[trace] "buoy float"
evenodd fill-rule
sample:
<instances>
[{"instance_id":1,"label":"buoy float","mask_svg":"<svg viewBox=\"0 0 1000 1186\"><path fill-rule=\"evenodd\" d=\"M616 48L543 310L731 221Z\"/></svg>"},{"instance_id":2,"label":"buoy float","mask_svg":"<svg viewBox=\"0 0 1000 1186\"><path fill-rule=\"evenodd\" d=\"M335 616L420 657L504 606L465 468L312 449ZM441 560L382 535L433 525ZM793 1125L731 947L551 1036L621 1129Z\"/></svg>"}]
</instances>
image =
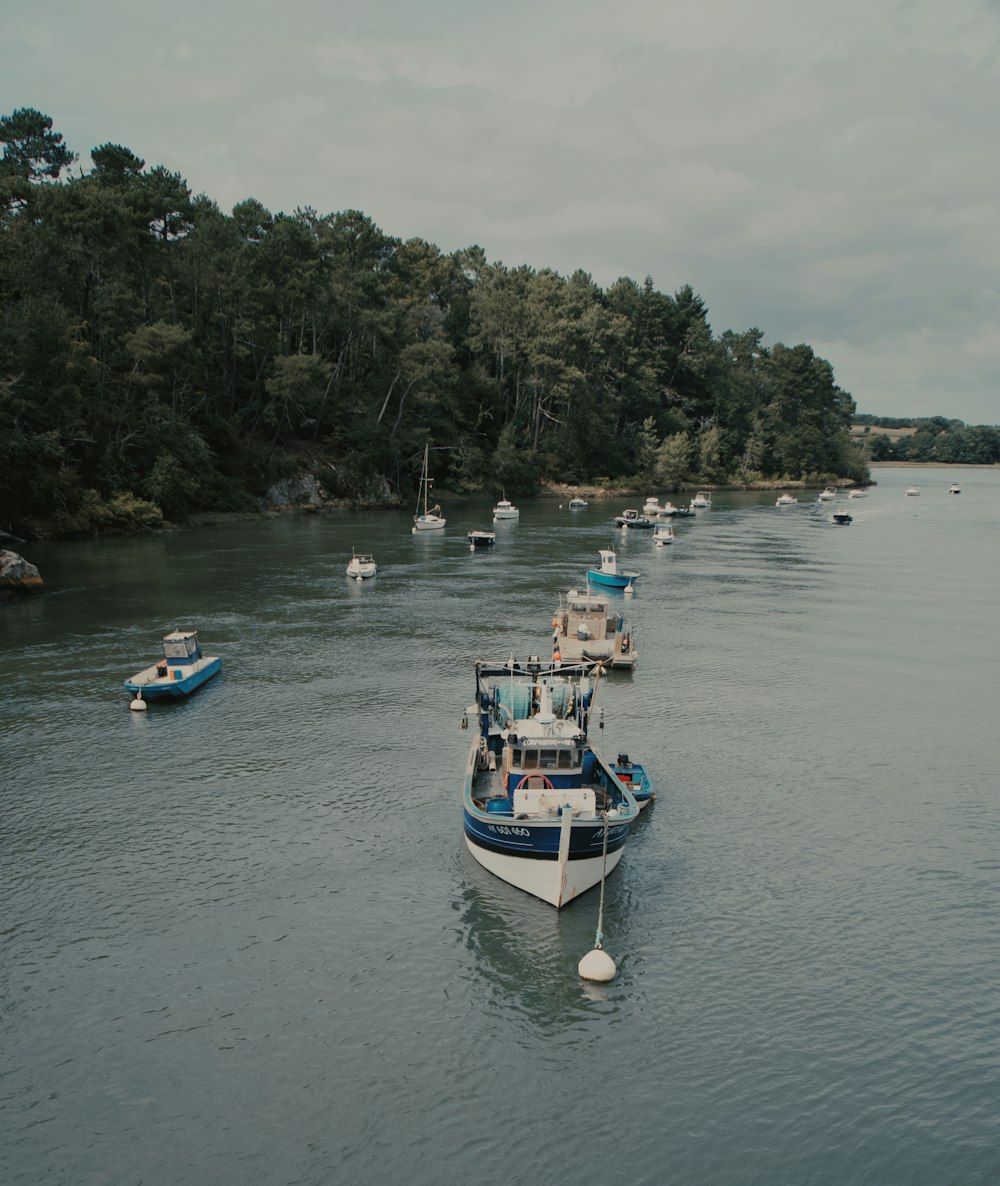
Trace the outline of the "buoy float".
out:
<instances>
[{"instance_id":1,"label":"buoy float","mask_svg":"<svg viewBox=\"0 0 1000 1186\"><path fill-rule=\"evenodd\" d=\"M129 706L132 711L145 711L147 708L147 703L142 699L141 691L136 693L135 698L131 701Z\"/></svg>"},{"instance_id":2,"label":"buoy float","mask_svg":"<svg viewBox=\"0 0 1000 1186\"><path fill-rule=\"evenodd\" d=\"M595 947L580 960L578 967L579 974L583 979L600 982L608 982L614 979L617 969L614 960L601 948Z\"/></svg>"},{"instance_id":3,"label":"buoy float","mask_svg":"<svg viewBox=\"0 0 1000 1186\"><path fill-rule=\"evenodd\" d=\"M557 662L561 662L561 656L560 652L557 647L553 654L553 661Z\"/></svg>"},{"instance_id":4,"label":"buoy float","mask_svg":"<svg viewBox=\"0 0 1000 1186\"><path fill-rule=\"evenodd\" d=\"M634 590L632 585L627 585L623 591L624 597L632 597L634 594Z\"/></svg>"}]
</instances>

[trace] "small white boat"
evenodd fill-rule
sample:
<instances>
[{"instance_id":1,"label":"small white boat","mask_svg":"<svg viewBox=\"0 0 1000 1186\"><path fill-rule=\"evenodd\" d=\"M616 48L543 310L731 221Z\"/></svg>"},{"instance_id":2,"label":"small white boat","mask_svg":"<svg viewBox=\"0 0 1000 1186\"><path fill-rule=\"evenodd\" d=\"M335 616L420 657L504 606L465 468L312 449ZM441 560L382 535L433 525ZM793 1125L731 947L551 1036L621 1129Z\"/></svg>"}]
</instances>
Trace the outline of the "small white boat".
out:
<instances>
[{"instance_id":1,"label":"small white boat","mask_svg":"<svg viewBox=\"0 0 1000 1186\"><path fill-rule=\"evenodd\" d=\"M657 517L662 509L656 496L651 496L646 499L642 509L642 514L646 516Z\"/></svg>"},{"instance_id":2,"label":"small white boat","mask_svg":"<svg viewBox=\"0 0 1000 1186\"><path fill-rule=\"evenodd\" d=\"M838 495L838 490L836 486L827 486L818 496L818 501L830 501L836 499Z\"/></svg>"},{"instance_id":3,"label":"small white boat","mask_svg":"<svg viewBox=\"0 0 1000 1186\"><path fill-rule=\"evenodd\" d=\"M919 496L920 492L919 487L915 486L911 486L906 489L905 493L907 497Z\"/></svg>"},{"instance_id":4,"label":"small white boat","mask_svg":"<svg viewBox=\"0 0 1000 1186\"><path fill-rule=\"evenodd\" d=\"M519 509L504 497L497 502L493 510L493 521L517 519L519 516Z\"/></svg>"},{"instance_id":5,"label":"small white boat","mask_svg":"<svg viewBox=\"0 0 1000 1186\"><path fill-rule=\"evenodd\" d=\"M692 507L679 507L674 505L669 499L660 510L660 518L674 518L693 517L696 513Z\"/></svg>"},{"instance_id":6,"label":"small white boat","mask_svg":"<svg viewBox=\"0 0 1000 1186\"><path fill-rule=\"evenodd\" d=\"M866 491L862 488L853 488L848 493L848 497L853 499L866 497Z\"/></svg>"},{"instance_id":7,"label":"small white boat","mask_svg":"<svg viewBox=\"0 0 1000 1186\"><path fill-rule=\"evenodd\" d=\"M654 525L653 519L644 514L641 514L633 508L628 508L621 512L614 520L615 524L620 527L633 527L645 529L651 529Z\"/></svg>"},{"instance_id":8,"label":"small white boat","mask_svg":"<svg viewBox=\"0 0 1000 1186\"><path fill-rule=\"evenodd\" d=\"M690 501L690 506L695 509L707 509L711 507L711 496L709 492L705 491L698 491L694 497Z\"/></svg>"},{"instance_id":9,"label":"small white boat","mask_svg":"<svg viewBox=\"0 0 1000 1186\"><path fill-rule=\"evenodd\" d=\"M425 444L425 453L421 478L416 511L414 515L412 533L445 529L446 520L440 514L441 508L438 504L428 509L428 496L429 488L433 482L429 475L428 468L429 446ZM420 509L422 499L423 511Z\"/></svg>"},{"instance_id":10,"label":"small white boat","mask_svg":"<svg viewBox=\"0 0 1000 1186\"><path fill-rule=\"evenodd\" d=\"M570 510L585 509L588 507L588 501L580 497L575 497L570 500L568 505Z\"/></svg>"},{"instance_id":11,"label":"small white boat","mask_svg":"<svg viewBox=\"0 0 1000 1186\"><path fill-rule=\"evenodd\" d=\"M958 495L961 491L959 484L953 482L949 488L948 494L953 495Z\"/></svg>"},{"instance_id":12,"label":"small white boat","mask_svg":"<svg viewBox=\"0 0 1000 1186\"><path fill-rule=\"evenodd\" d=\"M493 547L496 542L496 533L491 531L477 530L472 530L467 533L471 551L484 550Z\"/></svg>"},{"instance_id":13,"label":"small white boat","mask_svg":"<svg viewBox=\"0 0 1000 1186\"><path fill-rule=\"evenodd\" d=\"M675 542L675 535L672 525L660 525L655 528L651 537L658 548Z\"/></svg>"},{"instance_id":14,"label":"small white boat","mask_svg":"<svg viewBox=\"0 0 1000 1186\"><path fill-rule=\"evenodd\" d=\"M377 566L371 554L353 552L351 561L347 565L346 572L348 577L360 581L374 577L377 570Z\"/></svg>"},{"instance_id":15,"label":"small white boat","mask_svg":"<svg viewBox=\"0 0 1000 1186\"><path fill-rule=\"evenodd\" d=\"M775 506L777 507L798 505L798 501L796 497L787 493L783 493L776 499Z\"/></svg>"}]
</instances>

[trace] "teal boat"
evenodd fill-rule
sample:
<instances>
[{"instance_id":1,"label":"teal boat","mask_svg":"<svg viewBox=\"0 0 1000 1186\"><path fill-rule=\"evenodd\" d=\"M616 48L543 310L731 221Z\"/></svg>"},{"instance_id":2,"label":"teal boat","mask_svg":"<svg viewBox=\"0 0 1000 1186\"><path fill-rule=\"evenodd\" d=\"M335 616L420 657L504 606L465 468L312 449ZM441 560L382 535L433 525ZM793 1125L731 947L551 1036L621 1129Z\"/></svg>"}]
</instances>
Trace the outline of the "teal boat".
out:
<instances>
[{"instance_id":1,"label":"teal boat","mask_svg":"<svg viewBox=\"0 0 1000 1186\"><path fill-rule=\"evenodd\" d=\"M179 698L188 695L217 674L222 668L222 658L203 655L196 631L173 631L162 638L163 657L150 666L124 681L124 687L138 698L147 700Z\"/></svg>"}]
</instances>

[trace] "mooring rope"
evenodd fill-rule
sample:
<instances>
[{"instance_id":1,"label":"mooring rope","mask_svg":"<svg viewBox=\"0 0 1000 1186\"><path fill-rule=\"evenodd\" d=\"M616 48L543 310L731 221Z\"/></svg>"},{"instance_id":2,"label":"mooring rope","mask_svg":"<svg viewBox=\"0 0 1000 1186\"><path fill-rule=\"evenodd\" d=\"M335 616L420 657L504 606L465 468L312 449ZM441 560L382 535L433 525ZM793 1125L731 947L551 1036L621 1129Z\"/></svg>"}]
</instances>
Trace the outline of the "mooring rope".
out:
<instances>
[{"instance_id":1,"label":"mooring rope","mask_svg":"<svg viewBox=\"0 0 1000 1186\"><path fill-rule=\"evenodd\" d=\"M605 806L604 815L604 825L602 859L602 868L598 925L595 940L595 949L602 949L603 935L603 922L605 887L606 871L606 862L608 839L608 810Z\"/></svg>"}]
</instances>

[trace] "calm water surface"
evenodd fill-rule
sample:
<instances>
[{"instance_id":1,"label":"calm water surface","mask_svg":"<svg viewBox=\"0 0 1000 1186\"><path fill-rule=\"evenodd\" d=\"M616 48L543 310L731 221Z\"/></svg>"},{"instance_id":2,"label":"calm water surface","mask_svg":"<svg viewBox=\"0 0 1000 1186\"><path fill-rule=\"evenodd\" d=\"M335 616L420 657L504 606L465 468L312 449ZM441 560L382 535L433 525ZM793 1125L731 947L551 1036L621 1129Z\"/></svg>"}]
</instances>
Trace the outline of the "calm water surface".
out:
<instances>
[{"instance_id":1,"label":"calm water surface","mask_svg":"<svg viewBox=\"0 0 1000 1186\"><path fill-rule=\"evenodd\" d=\"M493 554L470 554L464 532L489 525L489 503L452 504L445 538L411 537L406 512L345 513L195 530L161 538L24 547L49 586L43 598L0 606L0 1179L30 1186L553 1183L982 1186L1000 1181L1000 794L997 763L1000 471L882 470L848 528L832 527L825 505L775 509L773 495L720 494L661 551L642 532L616 533L609 521L624 501L572 513L550 500L523 503L520 523L500 524ZM584 985L575 966L594 941L599 897L591 892L560 913L490 877L463 850L460 801L472 659L547 652L552 609L611 538L642 577L631 607L642 655L638 673L614 675L602 689L606 749L645 759L661 788L608 884L604 931L620 972L612 986ZM224 674L187 701L130 714L120 681L154 659L161 634L177 626L198 628L207 651L224 656ZM343 574L353 546L375 552L380 575L360 586Z\"/></svg>"}]
</instances>

